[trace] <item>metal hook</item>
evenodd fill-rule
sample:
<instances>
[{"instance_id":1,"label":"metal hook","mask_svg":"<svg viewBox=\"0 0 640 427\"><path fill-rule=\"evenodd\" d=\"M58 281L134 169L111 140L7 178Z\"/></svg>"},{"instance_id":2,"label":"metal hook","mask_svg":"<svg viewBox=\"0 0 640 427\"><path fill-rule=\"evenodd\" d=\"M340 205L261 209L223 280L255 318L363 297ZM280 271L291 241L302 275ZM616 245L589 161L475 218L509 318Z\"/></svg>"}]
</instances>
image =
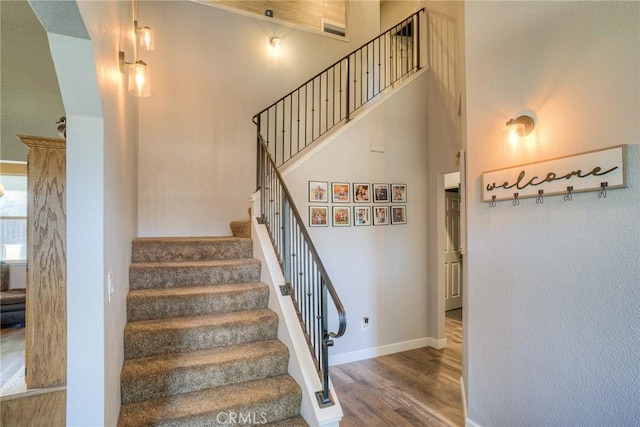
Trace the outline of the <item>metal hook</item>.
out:
<instances>
[{"instance_id":1,"label":"metal hook","mask_svg":"<svg viewBox=\"0 0 640 427\"><path fill-rule=\"evenodd\" d=\"M538 190L538 197L536 199L536 204L542 204L544 203L543 194L544 190L540 189L542 190Z\"/></svg>"},{"instance_id":2,"label":"metal hook","mask_svg":"<svg viewBox=\"0 0 640 427\"><path fill-rule=\"evenodd\" d=\"M492 195L492 199L489 203L489 207L495 207L496 205L496 195Z\"/></svg>"},{"instance_id":3,"label":"metal hook","mask_svg":"<svg viewBox=\"0 0 640 427\"><path fill-rule=\"evenodd\" d=\"M605 198L607 197L607 193L606 188L608 186L608 182L601 182L601 189L599 193L598 194L598 198Z\"/></svg>"},{"instance_id":4,"label":"metal hook","mask_svg":"<svg viewBox=\"0 0 640 427\"><path fill-rule=\"evenodd\" d=\"M572 201L572 198L573 186L568 186L567 189L567 193L564 197L564 200L567 201Z\"/></svg>"},{"instance_id":5,"label":"metal hook","mask_svg":"<svg viewBox=\"0 0 640 427\"><path fill-rule=\"evenodd\" d=\"M514 193L514 200L512 201L512 205L515 206L521 205L520 204L519 197L519 193L515 192L517 193Z\"/></svg>"}]
</instances>

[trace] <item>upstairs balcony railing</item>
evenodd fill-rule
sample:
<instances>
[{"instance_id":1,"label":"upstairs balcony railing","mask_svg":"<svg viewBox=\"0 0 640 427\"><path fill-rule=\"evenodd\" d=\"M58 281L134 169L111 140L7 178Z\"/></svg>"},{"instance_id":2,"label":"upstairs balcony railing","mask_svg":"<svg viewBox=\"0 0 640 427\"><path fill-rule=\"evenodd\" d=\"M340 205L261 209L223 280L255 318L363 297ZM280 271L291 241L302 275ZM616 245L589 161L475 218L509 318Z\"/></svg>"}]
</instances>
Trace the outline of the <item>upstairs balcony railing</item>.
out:
<instances>
[{"instance_id":1,"label":"upstairs balcony railing","mask_svg":"<svg viewBox=\"0 0 640 427\"><path fill-rule=\"evenodd\" d=\"M327 68L297 88L254 116L253 120L267 145L276 165L280 167L339 124L350 120L355 112L395 83L421 68L420 47L421 22L425 13L423 8Z\"/></svg>"}]
</instances>

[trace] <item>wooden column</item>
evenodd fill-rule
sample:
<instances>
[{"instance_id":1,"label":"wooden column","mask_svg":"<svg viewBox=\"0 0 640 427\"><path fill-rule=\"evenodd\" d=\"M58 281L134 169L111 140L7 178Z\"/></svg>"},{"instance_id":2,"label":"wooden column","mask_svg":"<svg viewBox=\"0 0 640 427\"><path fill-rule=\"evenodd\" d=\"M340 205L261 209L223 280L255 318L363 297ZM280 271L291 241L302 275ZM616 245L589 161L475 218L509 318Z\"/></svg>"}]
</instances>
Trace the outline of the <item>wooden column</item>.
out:
<instances>
[{"instance_id":1,"label":"wooden column","mask_svg":"<svg viewBox=\"0 0 640 427\"><path fill-rule=\"evenodd\" d=\"M26 382L28 389L62 386L66 384L66 182L66 140L25 136L19 136L20 140L29 148L28 157L28 177L27 276L25 352Z\"/></svg>"}]
</instances>

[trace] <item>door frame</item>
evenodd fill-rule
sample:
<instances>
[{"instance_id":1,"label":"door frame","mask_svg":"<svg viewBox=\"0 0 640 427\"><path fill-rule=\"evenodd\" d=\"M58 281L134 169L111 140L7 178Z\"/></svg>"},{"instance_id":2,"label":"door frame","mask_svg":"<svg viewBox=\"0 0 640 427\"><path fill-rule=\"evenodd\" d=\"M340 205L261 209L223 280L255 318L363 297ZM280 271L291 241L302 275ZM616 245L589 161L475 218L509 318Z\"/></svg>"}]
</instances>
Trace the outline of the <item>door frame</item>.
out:
<instances>
[{"instance_id":1,"label":"door frame","mask_svg":"<svg viewBox=\"0 0 640 427\"><path fill-rule=\"evenodd\" d=\"M458 171L454 171L438 174L436 178L436 186L437 234L437 285L438 289L437 314L437 336L443 338L446 348L445 321L445 292L446 280L444 264L444 249L446 246L445 223L445 209L446 205L445 196L445 191L448 185L452 185L445 177L454 174L459 174L458 183L461 201L460 210L461 221L460 228L460 245L464 248L463 244L465 229L463 225L466 207L464 203L464 189L463 178L464 174L462 170ZM465 266L463 263L463 287L465 277L464 272ZM464 298L463 300L463 315L464 313ZM464 255L464 249L460 253Z\"/></svg>"}]
</instances>

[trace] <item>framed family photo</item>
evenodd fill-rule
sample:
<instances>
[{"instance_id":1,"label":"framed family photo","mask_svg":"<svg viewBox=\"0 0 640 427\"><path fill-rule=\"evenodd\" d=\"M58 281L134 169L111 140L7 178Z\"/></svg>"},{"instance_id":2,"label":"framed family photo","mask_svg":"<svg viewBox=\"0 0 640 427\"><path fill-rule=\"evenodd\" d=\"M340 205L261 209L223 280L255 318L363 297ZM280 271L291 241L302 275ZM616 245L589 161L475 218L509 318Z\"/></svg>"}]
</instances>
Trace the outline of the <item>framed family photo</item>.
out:
<instances>
[{"instance_id":1,"label":"framed family photo","mask_svg":"<svg viewBox=\"0 0 640 427\"><path fill-rule=\"evenodd\" d=\"M374 202L385 203L389 202L389 184L373 183L373 192Z\"/></svg>"},{"instance_id":2,"label":"framed family photo","mask_svg":"<svg viewBox=\"0 0 640 427\"><path fill-rule=\"evenodd\" d=\"M353 216L354 226L362 226L371 225L371 207L369 206L364 207L358 206L354 206L354 214Z\"/></svg>"},{"instance_id":3,"label":"framed family photo","mask_svg":"<svg viewBox=\"0 0 640 427\"><path fill-rule=\"evenodd\" d=\"M332 182L332 201L335 203L350 203L350 184L345 182Z\"/></svg>"},{"instance_id":4,"label":"framed family photo","mask_svg":"<svg viewBox=\"0 0 640 427\"><path fill-rule=\"evenodd\" d=\"M406 224L407 222L406 211L406 207L407 206L404 205L400 206L391 206L391 224Z\"/></svg>"},{"instance_id":5,"label":"framed family photo","mask_svg":"<svg viewBox=\"0 0 640 427\"><path fill-rule=\"evenodd\" d=\"M334 206L333 209L333 226L338 227L347 226L351 226L350 213L350 207Z\"/></svg>"},{"instance_id":6,"label":"framed family photo","mask_svg":"<svg viewBox=\"0 0 640 427\"><path fill-rule=\"evenodd\" d=\"M370 202L370 184L366 183L354 183L353 186L354 203L366 203Z\"/></svg>"},{"instance_id":7,"label":"framed family photo","mask_svg":"<svg viewBox=\"0 0 640 427\"><path fill-rule=\"evenodd\" d=\"M328 206L309 206L309 227L328 227Z\"/></svg>"},{"instance_id":8,"label":"framed family photo","mask_svg":"<svg viewBox=\"0 0 640 427\"><path fill-rule=\"evenodd\" d=\"M391 201L394 203L406 203L407 199L407 188L406 184L391 184Z\"/></svg>"},{"instance_id":9,"label":"framed family photo","mask_svg":"<svg viewBox=\"0 0 640 427\"><path fill-rule=\"evenodd\" d=\"M318 181L309 181L309 202L328 202L328 182Z\"/></svg>"},{"instance_id":10,"label":"framed family photo","mask_svg":"<svg viewBox=\"0 0 640 427\"><path fill-rule=\"evenodd\" d=\"M389 225L389 207L385 206L383 207L373 206L373 225Z\"/></svg>"}]
</instances>

